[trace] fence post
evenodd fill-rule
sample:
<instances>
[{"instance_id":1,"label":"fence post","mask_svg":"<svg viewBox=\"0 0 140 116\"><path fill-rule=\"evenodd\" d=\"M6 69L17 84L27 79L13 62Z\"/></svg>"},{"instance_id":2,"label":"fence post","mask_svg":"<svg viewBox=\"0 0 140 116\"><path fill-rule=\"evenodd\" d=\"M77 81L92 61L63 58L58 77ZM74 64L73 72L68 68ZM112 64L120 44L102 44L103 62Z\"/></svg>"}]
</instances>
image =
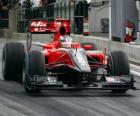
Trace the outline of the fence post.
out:
<instances>
[{"instance_id":1,"label":"fence post","mask_svg":"<svg viewBox=\"0 0 140 116\"><path fill-rule=\"evenodd\" d=\"M11 9L9 11L9 15L8 19L9 23L9 28L7 34L7 35L9 38L13 38L14 34L15 31L16 33L17 29L17 25L16 27L17 24L16 19L17 21L16 16L16 8L15 10L16 6L16 2L18 1L14 0L12 0L10 1Z\"/></svg>"},{"instance_id":2,"label":"fence post","mask_svg":"<svg viewBox=\"0 0 140 116\"><path fill-rule=\"evenodd\" d=\"M9 10L9 34L11 35L8 35L12 38L13 37L13 33L17 30L17 26L14 25L16 25L16 21L15 10L12 8L13 9Z\"/></svg>"}]
</instances>

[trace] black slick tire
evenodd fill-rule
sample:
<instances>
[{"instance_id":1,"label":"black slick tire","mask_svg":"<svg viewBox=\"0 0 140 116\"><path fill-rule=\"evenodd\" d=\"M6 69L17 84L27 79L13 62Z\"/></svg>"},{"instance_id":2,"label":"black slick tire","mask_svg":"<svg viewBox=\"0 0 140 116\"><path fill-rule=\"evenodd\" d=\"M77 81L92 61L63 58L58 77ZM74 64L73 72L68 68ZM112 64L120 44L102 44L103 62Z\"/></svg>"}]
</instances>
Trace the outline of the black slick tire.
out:
<instances>
[{"instance_id":1,"label":"black slick tire","mask_svg":"<svg viewBox=\"0 0 140 116\"><path fill-rule=\"evenodd\" d=\"M115 51L111 53L112 64L112 68L113 72L112 70L112 75L118 76L125 75L129 75L130 73L130 68L128 59L126 53L125 53L121 51Z\"/></svg>"},{"instance_id":2,"label":"black slick tire","mask_svg":"<svg viewBox=\"0 0 140 116\"><path fill-rule=\"evenodd\" d=\"M23 66L24 59L25 55L24 45L20 43L6 43L4 46L3 50L2 61L2 68L3 78L6 80L11 80L20 81L22 80Z\"/></svg>"},{"instance_id":3,"label":"black slick tire","mask_svg":"<svg viewBox=\"0 0 140 116\"><path fill-rule=\"evenodd\" d=\"M25 91L28 93L36 93L40 92L40 89L35 87L37 85L32 86L30 79L30 78L34 78L35 75L42 76L46 76L45 65L45 61L44 57L42 53L38 51L32 51L26 54L25 62L24 71L24 76L23 80Z\"/></svg>"},{"instance_id":4,"label":"black slick tire","mask_svg":"<svg viewBox=\"0 0 140 116\"><path fill-rule=\"evenodd\" d=\"M112 52L110 56L111 56L111 75L114 76L129 75L130 75L130 68L128 58L126 54L127 53L125 53L122 51L116 51ZM114 93L124 93L129 89L115 89L111 91Z\"/></svg>"}]
</instances>

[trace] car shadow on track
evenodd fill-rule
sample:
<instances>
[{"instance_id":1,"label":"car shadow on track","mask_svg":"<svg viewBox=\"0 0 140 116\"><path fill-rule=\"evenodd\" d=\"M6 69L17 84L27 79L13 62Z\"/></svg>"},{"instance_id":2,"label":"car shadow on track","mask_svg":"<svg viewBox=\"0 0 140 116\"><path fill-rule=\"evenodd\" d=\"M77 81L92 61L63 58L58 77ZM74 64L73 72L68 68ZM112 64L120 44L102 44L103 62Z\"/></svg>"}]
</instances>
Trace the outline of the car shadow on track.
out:
<instances>
[{"instance_id":1,"label":"car shadow on track","mask_svg":"<svg viewBox=\"0 0 140 116\"><path fill-rule=\"evenodd\" d=\"M46 90L48 91L43 91L39 93L26 93L26 95L34 97L136 97L135 95L128 92L124 94L123 93L119 94L121 93L113 93L110 91L99 91L91 90L75 91L71 91L55 90L51 91L53 90Z\"/></svg>"}]
</instances>

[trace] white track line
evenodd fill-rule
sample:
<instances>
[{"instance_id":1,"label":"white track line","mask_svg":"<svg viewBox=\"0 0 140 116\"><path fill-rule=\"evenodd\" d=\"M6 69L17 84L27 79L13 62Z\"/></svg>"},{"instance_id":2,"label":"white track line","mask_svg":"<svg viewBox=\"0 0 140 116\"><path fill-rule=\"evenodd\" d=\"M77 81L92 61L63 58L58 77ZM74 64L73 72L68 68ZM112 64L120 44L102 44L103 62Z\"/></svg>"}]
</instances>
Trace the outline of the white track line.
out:
<instances>
[{"instance_id":1,"label":"white track line","mask_svg":"<svg viewBox=\"0 0 140 116\"><path fill-rule=\"evenodd\" d=\"M130 70L131 74L135 75L136 76L140 77L140 72L135 72L137 71Z\"/></svg>"},{"instance_id":2,"label":"white track line","mask_svg":"<svg viewBox=\"0 0 140 116\"><path fill-rule=\"evenodd\" d=\"M130 64L131 67L135 68L140 70L140 66L134 64Z\"/></svg>"},{"instance_id":3,"label":"white track line","mask_svg":"<svg viewBox=\"0 0 140 116\"><path fill-rule=\"evenodd\" d=\"M26 43L26 41L24 40L20 40L17 42Z\"/></svg>"}]
</instances>

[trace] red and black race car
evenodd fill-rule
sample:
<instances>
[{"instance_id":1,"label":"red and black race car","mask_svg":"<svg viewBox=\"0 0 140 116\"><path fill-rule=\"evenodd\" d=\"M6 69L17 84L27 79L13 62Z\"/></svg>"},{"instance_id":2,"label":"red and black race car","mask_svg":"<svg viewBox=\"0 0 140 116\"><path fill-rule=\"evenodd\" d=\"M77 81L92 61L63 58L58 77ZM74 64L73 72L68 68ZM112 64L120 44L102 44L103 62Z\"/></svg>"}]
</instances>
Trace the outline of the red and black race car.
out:
<instances>
[{"instance_id":1,"label":"red and black race car","mask_svg":"<svg viewBox=\"0 0 140 116\"><path fill-rule=\"evenodd\" d=\"M26 92L38 92L42 90L49 89L53 90L54 89L75 89L79 90L84 89L107 90L111 90L113 92L124 93L130 89L136 89L134 86L134 80L133 75L130 74L130 70L129 63L127 56L124 52L120 51L115 51L108 54L98 51L96 45L93 43L78 43L73 41L70 35L70 21L65 19L56 19L51 22L44 20L34 20L29 22L29 31L27 35L27 49L25 52L24 46L20 43L6 43L3 49L2 68L3 76L5 80L18 80L22 81ZM43 48L43 51L33 51L30 49L32 44L32 33L54 33L53 42L44 44L42 43L35 43Z\"/></svg>"}]
</instances>

